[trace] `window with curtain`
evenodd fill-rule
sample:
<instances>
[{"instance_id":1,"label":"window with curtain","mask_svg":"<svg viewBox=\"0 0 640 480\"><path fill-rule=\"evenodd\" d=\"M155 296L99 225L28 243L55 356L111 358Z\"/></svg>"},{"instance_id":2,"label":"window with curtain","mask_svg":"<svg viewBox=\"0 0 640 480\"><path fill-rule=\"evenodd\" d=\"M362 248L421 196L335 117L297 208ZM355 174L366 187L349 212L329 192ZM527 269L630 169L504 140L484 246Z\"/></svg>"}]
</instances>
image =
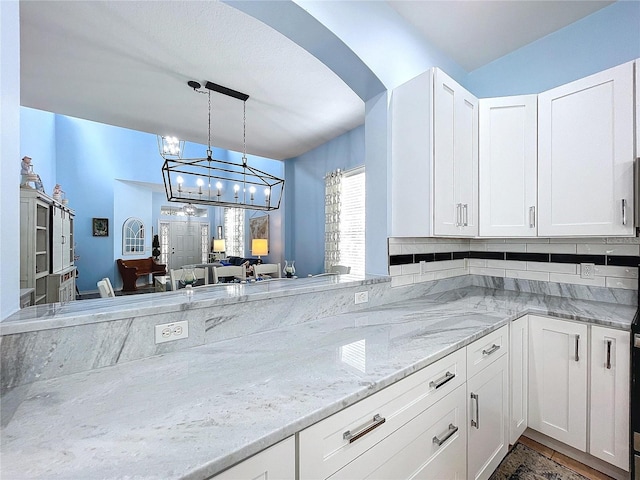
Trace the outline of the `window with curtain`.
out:
<instances>
[{"instance_id":1,"label":"window with curtain","mask_svg":"<svg viewBox=\"0 0 640 480\"><path fill-rule=\"evenodd\" d=\"M364 275L365 271L365 171L364 167L359 167L348 171L337 170L325 176L325 271L329 270L332 265L343 265L351 267L351 274Z\"/></svg>"},{"instance_id":2,"label":"window with curtain","mask_svg":"<svg viewBox=\"0 0 640 480\"><path fill-rule=\"evenodd\" d=\"M244 257L244 243L245 221L245 210L238 208L225 208L224 213L224 226L225 240L226 256L233 256Z\"/></svg>"}]
</instances>

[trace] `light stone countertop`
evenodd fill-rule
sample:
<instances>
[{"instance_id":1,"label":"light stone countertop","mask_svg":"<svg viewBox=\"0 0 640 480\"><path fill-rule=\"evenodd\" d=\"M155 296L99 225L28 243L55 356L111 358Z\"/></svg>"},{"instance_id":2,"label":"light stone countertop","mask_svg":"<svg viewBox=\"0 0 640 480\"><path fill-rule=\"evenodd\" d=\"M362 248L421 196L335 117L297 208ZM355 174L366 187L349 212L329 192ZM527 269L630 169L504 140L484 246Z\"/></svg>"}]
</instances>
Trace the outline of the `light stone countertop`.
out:
<instances>
[{"instance_id":1,"label":"light stone countertop","mask_svg":"<svg viewBox=\"0 0 640 480\"><path fill-rule=\"evenodd\" d=\"M243 284L239 283L210 285L195 288L191 303L185 300L184 290L138 295L130 295L69 302L64 304L54 303L28 307L0 321L0 335L4 335L124 319L143 314L149 315L182 311L191 308L203 308L237 303L252 300L271 299L293 294L323 292L353 286L390 282L390 277L369 275L364 276L350 275L321 275L316 277L271 279Z\"/></svg>"},{"instance_id":2,"label":"light stone countertop","mask_svg":"<svg viewBox=\"0 0 640 480\"><path fill-rule=\"evenodd\" d=\"M89 479L121 478L140 479L207 478L426 366L526 313L544 314L628 330L637 307L473 287L466 288L331 317L118 365L15 388L2 398L1 464L0 477L9 480L28 478ZM342 360L341 347L363 341L365 348L364 368L357 368Z\"/></svg>"}]
</instances>

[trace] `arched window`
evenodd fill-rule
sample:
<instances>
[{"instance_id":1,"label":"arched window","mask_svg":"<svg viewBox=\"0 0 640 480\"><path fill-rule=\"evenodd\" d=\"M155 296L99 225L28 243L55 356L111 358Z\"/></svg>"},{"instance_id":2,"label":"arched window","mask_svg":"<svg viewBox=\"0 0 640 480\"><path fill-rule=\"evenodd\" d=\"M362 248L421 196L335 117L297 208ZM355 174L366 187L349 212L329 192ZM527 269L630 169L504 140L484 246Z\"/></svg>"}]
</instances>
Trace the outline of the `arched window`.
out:
<instances>
[{"instance_id":1,"label":"arched window","mask_svg":"<svg viewBox=\"0 0 640 480\"><path fill-rule=\"evenodd\" d=\"M145 246L145 228L142 220L134 217L131 217L124 222L123 229L123 255L136 255L144 252Z\"/></svg>"}]
</instances>

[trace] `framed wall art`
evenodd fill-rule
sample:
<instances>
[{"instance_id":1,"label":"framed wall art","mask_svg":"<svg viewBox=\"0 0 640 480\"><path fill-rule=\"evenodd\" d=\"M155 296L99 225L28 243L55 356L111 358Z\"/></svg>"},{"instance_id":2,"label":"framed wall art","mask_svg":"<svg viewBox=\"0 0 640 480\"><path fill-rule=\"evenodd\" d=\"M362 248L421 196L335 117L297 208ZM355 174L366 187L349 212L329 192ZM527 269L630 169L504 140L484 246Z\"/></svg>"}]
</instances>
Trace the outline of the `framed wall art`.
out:
<instances>
[{"instance_id":1,"label":"framed wall art","mask_svg":"<svg viewBox=\"0 0 640 480\"><path fill-rule=\"evenodd\" d=\"M98 237L109 237L109 222L108 218L92 218L92 228L93 236Z\"/></svg>"}]
</instances>

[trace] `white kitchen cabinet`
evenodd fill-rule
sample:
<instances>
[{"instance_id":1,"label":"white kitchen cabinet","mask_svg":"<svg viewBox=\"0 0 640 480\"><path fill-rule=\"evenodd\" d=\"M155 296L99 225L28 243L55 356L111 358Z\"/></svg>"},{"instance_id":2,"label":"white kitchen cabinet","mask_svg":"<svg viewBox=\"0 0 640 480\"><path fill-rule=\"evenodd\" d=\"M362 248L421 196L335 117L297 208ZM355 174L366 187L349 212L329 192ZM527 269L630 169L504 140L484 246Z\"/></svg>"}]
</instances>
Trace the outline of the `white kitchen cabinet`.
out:
<instances>
[{"instance_id":1,"label":"white kitchen cabinet","mask_svg":"<svg viewBox=\"0 0 640 480\"><path fill-rule=\"evenodd\" d=\"M630 333L628 332L597 326L591 326L591 344L590 397L591 401L590 416L590 434L589 453L626 471L629 471L629 407Z\"/></svg>"},{"instance_id":2,"label":"white kitchen cabinet","mask_svg":"<svg viewBox=\"0 0 640 480\"><path fill-rule=\"evenodd\" d=\"M466 475L466 397L465 386L460 386L454 391L367 451L355 461L350 463L330 477L331 480L375 479L416 479L425 480L456 479L463 480Z\"/></svg>"},{"instance_id":3,"label":"white kitchen cabinet","mask_svg":"<svg viewBox=\"0 0 640 480\"><path fill-rule=\"evenodd\" d=\"M635 136L636 148L635 150L636 158L640 157L640 59L635 60L635 103L636 125L636 134Z\"/></svg>"},{"instance_id":4,"label":"white kitchen cabinet","mask_svg":"<svg viewBox=\"0 0 640 480\"><path fill-rule=\"evenodd\" d=\"M391 449L376 450L374 466L369 459L372 454L364 455L372 448L387 438L393 438L392 444L410 445L424 431L428 430L432 436L446 433L450 422L460 429L459 420L463 414L455 410L437 410L437 415L425 417L421 415L457 388L463 386L466 378L466 349L461 349L398 382L323 420L300 432L298 445L299 477L306 479L326 479L349 466L340 476L348 472L357 472L355 478L378 467L387 469L398 464ZM431 462L431 456L439 453L430 449L422 449L419 457L414 458L409 468L419 469L424 463ZM410 426L419 415L422 419L414 426ZM462 436L465 429L461 428L456 437ZM452 406L447 400L446 407Z\"/></svg>"},{"instance_id":5,"label":"white kitchen cabinet","mask_svg":"<svg viewBox=\"0 0 640 480\"><path fill-rule=\"evenodd\" d=\"M55 202L50 208L51 216L51 245L52 249L51 268L51 273L57 273L68 268L74 264L73 239L73 221L74 213L66 207Z\"/></svg>"},{"instance_id":6,"label":"white kitchen cabinet","mask_svg":"<svg viewBox=\"0 0 640 480\"><path fill-rule=\"evenodd\" d=\"M508 325L467 346L468 368L467 392L468 438L467 478L471 480L488 479L508 452L509 438L509 365ZM475 370L470 368L471 363L479 368Z\"/></svg>"},{"instance_id":7,"label":"white kitchen cabinet","mask_svg":"<svg viewBox=\"0 0 640 480\"><path fill-rule=\"evenodd\" d=\"M587 325L563 320L529 315L529 322L529 416L528 423L529 427L584 452L586 451L587 417L587 377L588 373L587 356Z\"/></svg>"},{"instance_id":8,"label":"white kitchen cabinet","mask_svg":"<svg viewBox=\"0 0 640 480\"><path fill-rule=\"evenodd\" d=\"M533 237L537 236L536 219L537 195L537 95L520 96L480 99L479 104L479 237Z\"/></svg>"},{"instance_id":9,"label":"white kitchen cabinet","mask_svg":"<svg viewBox=\"0 0 640 480\"><path fill-rule=\"evenodd\" d=\"M434 197L434 235L451 236L470 236L474 237L478 235L478 99L439 69L435 69L434 86L434 117L433 122L434 180L433 185Z\"/></svg>"},{"instance_id":10,"label":"white kitchen cabinet","mask_svg":"<svg viewBox=\"0 0 640 480\"><path fill-rule=\"evenodd\" d=\"M528 425L528 363L529 341L528 328L529 330L529 321L528 316L524 316L511 323L510 328L510 422L509 443L513 445L524 432Z\"/></svg>"},{"instance_id":11,"label":"white kitchen cabinet","mask_svg":"<svg viewBox=\"0 0 640 480\"><path fill-rule=\"evenodd\" d=\"M294 437L290 437L281 442L261 452L214 477L213 480L244 480L251 479L255 480L264 479L293 480L296 478L295 473L295 442Z\"/></svg>"},{"instance_id":12,"label":"white kitchen cabinet","mask_svg":"<svg viewBox=\"0 0 640 480\"><path fill-rule=\"evenodd\" d=\"M467 386L468 398L468 471L467 478L471 480L479 480L488 479L508 452L509 438L508 434L509 428L508 414L509 410L509 380L508 355L504 355L469 380Z\"/></svg>"},{"instance_id":13,"label":"white kitchen cabinet","mask_svg":"<svg viewBox=\"0 0 640 480\"><path fill-rule=\"evenodd\" d=\"M538 208L538 236L634 236L633 194L634 126L634 83L633 62L624 64L542 93L538 97Z\"/></svg>"},{"instance_id":14,"label":"white kitchen cabinet","mask_svg":"<svg viewBox=\"0 0 640 480\"><path fill-rule=\"evenodd\" d=\"M391 180L391 205L392 211L391 236L400 237L440 236L476 236L478 232L477 214L478 202L478 100L442 71L435 67L393 90L391 99L392 151Z\"/></svg>"},{"instance_id":15,"label":"white kitchen cabinet","mask_svg":"<svg viewBox=\"0 0 640 480\"><path fill-rule=\"evenodd\" d=\"M52 199L44 194L32 188L20 188L20 288L34 288L34 304L42 304L47 302L47 278L50 265L50 215L49 210Z\"/></svg>"}]
</instances>

